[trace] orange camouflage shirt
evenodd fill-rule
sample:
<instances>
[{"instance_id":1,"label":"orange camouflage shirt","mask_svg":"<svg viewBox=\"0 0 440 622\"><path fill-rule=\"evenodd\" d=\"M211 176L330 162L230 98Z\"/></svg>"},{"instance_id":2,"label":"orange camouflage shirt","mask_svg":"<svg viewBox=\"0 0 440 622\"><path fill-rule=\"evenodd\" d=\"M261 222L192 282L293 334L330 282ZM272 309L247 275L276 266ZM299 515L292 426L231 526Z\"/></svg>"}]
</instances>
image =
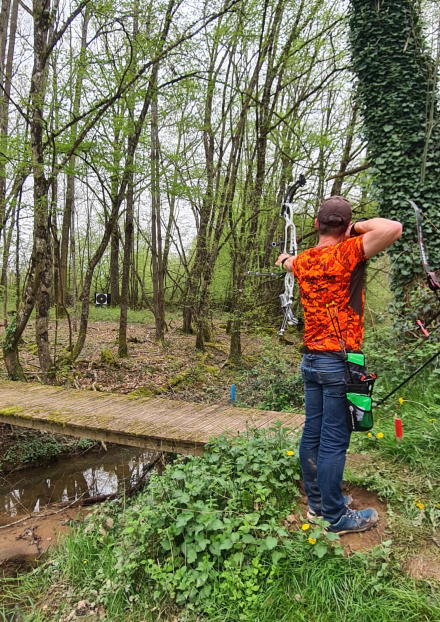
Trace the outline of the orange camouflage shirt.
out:
<instances>
[{"instance_id":1,"label":"orange camouflage shirt","mask_svg":"<svg viewBox=\"0 0 440 622\"><path fill-rule=\"evenodd\" d=\"M300 288L301 302L304 309L305 327L303 342L306 349L314 351L341 351L341 338L336 334L339 330L334 316L336 308L343 343L346 349L356 351L361 349L363 337L363 314L364 310L363 277L366 259L363 244L363 235L345 240L341 243L320 248L310 248L298 255L293 262L292 271L298 282ZM333 325L326 304L329 304L336 330Z\"/></svg>"}]
</instances>

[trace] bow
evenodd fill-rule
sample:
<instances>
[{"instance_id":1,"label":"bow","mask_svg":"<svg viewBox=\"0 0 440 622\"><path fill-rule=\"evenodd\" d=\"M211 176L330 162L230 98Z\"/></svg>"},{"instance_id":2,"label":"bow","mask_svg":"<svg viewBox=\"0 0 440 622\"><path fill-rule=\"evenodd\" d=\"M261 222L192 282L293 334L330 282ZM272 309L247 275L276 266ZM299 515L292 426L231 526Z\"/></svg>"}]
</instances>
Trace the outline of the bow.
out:
<instances>
[{"instance_id":1,"label":"bow","mask_svg":"<svg viewBox=\"0 0 440 622\"><path fill-rule=\"evenodd\" d=\"M271 248L278 247L280 254L285 253L297 257L297 250L296 229L293 218L294 211L294 207L292 203L293 198L299 188L305 185L306 181L305 176L301 174L296 182L292 182L288 187L284 196L280 216L285 219L284 238L280 234L278 242L271 242ZM280 302L284 315L281 327L278 334L283 337L287 325L296 325L300 321L293 314L291 308L293 300L294 283L295 283L293 274L286 271L284 276L285 288L284 292L280 296ZM284 273L278 272L263 272L247 271L246 275L263 276L282 278Z\"/></svg>"},{"instance_id":2,"label":"bow","mask_svg":"<svg viewBox=\"0 0 440 622\"><path fill-rule=\"evenodd\" d=\"M272 246L279 246L280 254L285 253L297 257L296 227L293 220L294 208L292 201L294 196L299 188L305 185L306 181L305 176L301 174L296 182L289 184L283 200L280 216L285 219L284 242L281 238L278 243L272 243ZM291 307L293 300L294 284L295 282L293 273L286 271L285 278L285 291L280 296L281 307L284 313L282 324L278 335L283 336L287 325L298 325L298 319L294 317Z\"/></svg>"},{"instance_id":3,"label":"bow","mask_svg":"<svg viewBox=\"0 0 440 622\"><path fill-rule=\"evenodd\" d=\"M429 262L423 239L422 222L420 210L414 201L407 199L412 206L415 212L417 225L417 231L422 260L423 267L426 275L428 286L436 295L437 299L440 305L440 284L437 279L434 271ZM420 327L424 335L428 338L429 334L426 328L420 320L417 320L417 323ZM430 320L426 322L427 326L430 323L440 315L440 311L433 316Z\"/></svg>"}]
</instances>

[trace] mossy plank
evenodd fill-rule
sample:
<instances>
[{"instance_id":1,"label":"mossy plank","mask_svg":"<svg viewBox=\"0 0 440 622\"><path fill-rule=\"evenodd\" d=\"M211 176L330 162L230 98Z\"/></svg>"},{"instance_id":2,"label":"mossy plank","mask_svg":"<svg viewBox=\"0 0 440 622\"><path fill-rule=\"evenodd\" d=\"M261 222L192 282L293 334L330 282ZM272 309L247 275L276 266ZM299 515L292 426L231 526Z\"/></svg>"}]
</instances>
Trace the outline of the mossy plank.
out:
<instances>
[{"instance_id":1,"label":"mossy plank","mask_svg":"<svg viewBox=\"0 0 440 622\"><path fill-rule=\"evenodd\" d=\"M0 402L4 407L0 412L0 421L47 431L141 447L186 453L201 454L205 443L211 438L227 431L234 436L251 427L270 427L279 420L287 427L297 428L303 425L303 415L298 413L281 413L233 407L229 404L217 405L170 400L160 397L138 397L96 392L87 392L57 387L0 381Z\"/></svg>"}]
</instances>

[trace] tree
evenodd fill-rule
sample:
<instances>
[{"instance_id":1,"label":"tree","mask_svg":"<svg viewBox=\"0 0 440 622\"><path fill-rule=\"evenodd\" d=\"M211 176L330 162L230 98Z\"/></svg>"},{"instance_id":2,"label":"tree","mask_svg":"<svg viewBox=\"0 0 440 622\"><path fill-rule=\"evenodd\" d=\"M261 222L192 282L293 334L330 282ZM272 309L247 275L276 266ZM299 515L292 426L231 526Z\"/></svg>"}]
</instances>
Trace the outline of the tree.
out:
<instances>
[{"instance_id":1,"label":"tree","mask_svg":"<svg viewBox=\"0 0 440 622\"><path fill-rule=\"evenodd\" d=\"M404 0L400 2L364 0L352 0L352 11L350 21L350 35L353 65L358 81L358 90L368 147L380 213L383 217L399 219L403 224L403 236L389 250L393 263L393 287L397 297L408 302L412 283L419 277L422 271L419 248L416 244L416 230L413 210L406 199L414 199L428 220L423 226L431 259L435 265L440 265L440 239L432 224L438 221L438 206L440 202L440 188L438 181L440 174L440 130L437 85L438 60L433 60L423 37L419 3L413 0Z\"/></svg>"}]
</instances>

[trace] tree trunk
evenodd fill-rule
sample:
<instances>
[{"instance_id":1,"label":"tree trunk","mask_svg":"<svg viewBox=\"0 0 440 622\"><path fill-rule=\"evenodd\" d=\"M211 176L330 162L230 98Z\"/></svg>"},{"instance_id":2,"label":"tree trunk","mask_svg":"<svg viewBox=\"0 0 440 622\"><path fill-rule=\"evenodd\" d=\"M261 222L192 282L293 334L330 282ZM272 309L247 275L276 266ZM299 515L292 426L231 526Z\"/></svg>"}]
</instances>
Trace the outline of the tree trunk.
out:
<instances>
[{"instance_id":1,"label":"tree trunk","mask_svg":"<svg viewBox=\"0 0 440 622\"><path fill-rule=\"evenodd\" d=\"M73 201L71 214L72 220L71 219L70 238L71 242L70 246L71 252L72 276L72 305L73 309L72 324L73 331L77 332L78 328L77 313L77 291L76 268L76 254L75 231L75 205Z\"/></svg>"},{"instance_id":2,"label":"tree trunk","mask_svg":"<svg viewBox=\"0 0 440 622\"><path fill-rule=\"evenodd\" d=\"M119 239L120 235L118 229L118 223L116 220L114 229L111 236L110 266L110 284L111 306L117 306L120 304L119 281Z\"/></svg>"},{"instance_id":3,"label":"tree trunk","mask_svg":"<svg viewBox=\"0 0 440 622\"><path fill-rule=\"evenodd\" d=\"M161 222L160 196L159 175L159 149L158 124L157 81L153 86L153 94L151 104L151 186L152 208L152 218L151 222L152 234L151 238L152 244L152 267L153 303L156 331L156 339L160 341L164 340L164 330L165 324L163 278L162 247Z\"/></svg>"},{"instance_id":4,"label":"tree trunk","mask_svg":"<svg viewBox=\"0 0 440 622\"><path fill-rule=\"evenodd\" d=\"M120 308L119 339L118 357L128 357L127 336L128 295L128 288L130 272L130 263L133 234L133 200L134 196L133 179L133 173L131 173L131 178L128 183L127 191L125 228L124 249L122 277Z\"/></svg>"},{"instance_id":5,"label":"tree trunk","mask_svg":"<svg viewBox=\"0 0 440 622\"><path fill-rule=\"evenodd\" d=\"M9 110L9 100L11 88L11 84L18 15L18 0L13 0L10 23L8 52L5 66L6 35L8 23L9 12L8 1L3 0L2 7L2 12L0 18L0 42L1 58L0 65L2 79L2 92L0 96L0 201L0 240L4 225L6 224L6 167L7 159L4 155L8 153L8 132Z\"/></svg>"}]
</instances>

